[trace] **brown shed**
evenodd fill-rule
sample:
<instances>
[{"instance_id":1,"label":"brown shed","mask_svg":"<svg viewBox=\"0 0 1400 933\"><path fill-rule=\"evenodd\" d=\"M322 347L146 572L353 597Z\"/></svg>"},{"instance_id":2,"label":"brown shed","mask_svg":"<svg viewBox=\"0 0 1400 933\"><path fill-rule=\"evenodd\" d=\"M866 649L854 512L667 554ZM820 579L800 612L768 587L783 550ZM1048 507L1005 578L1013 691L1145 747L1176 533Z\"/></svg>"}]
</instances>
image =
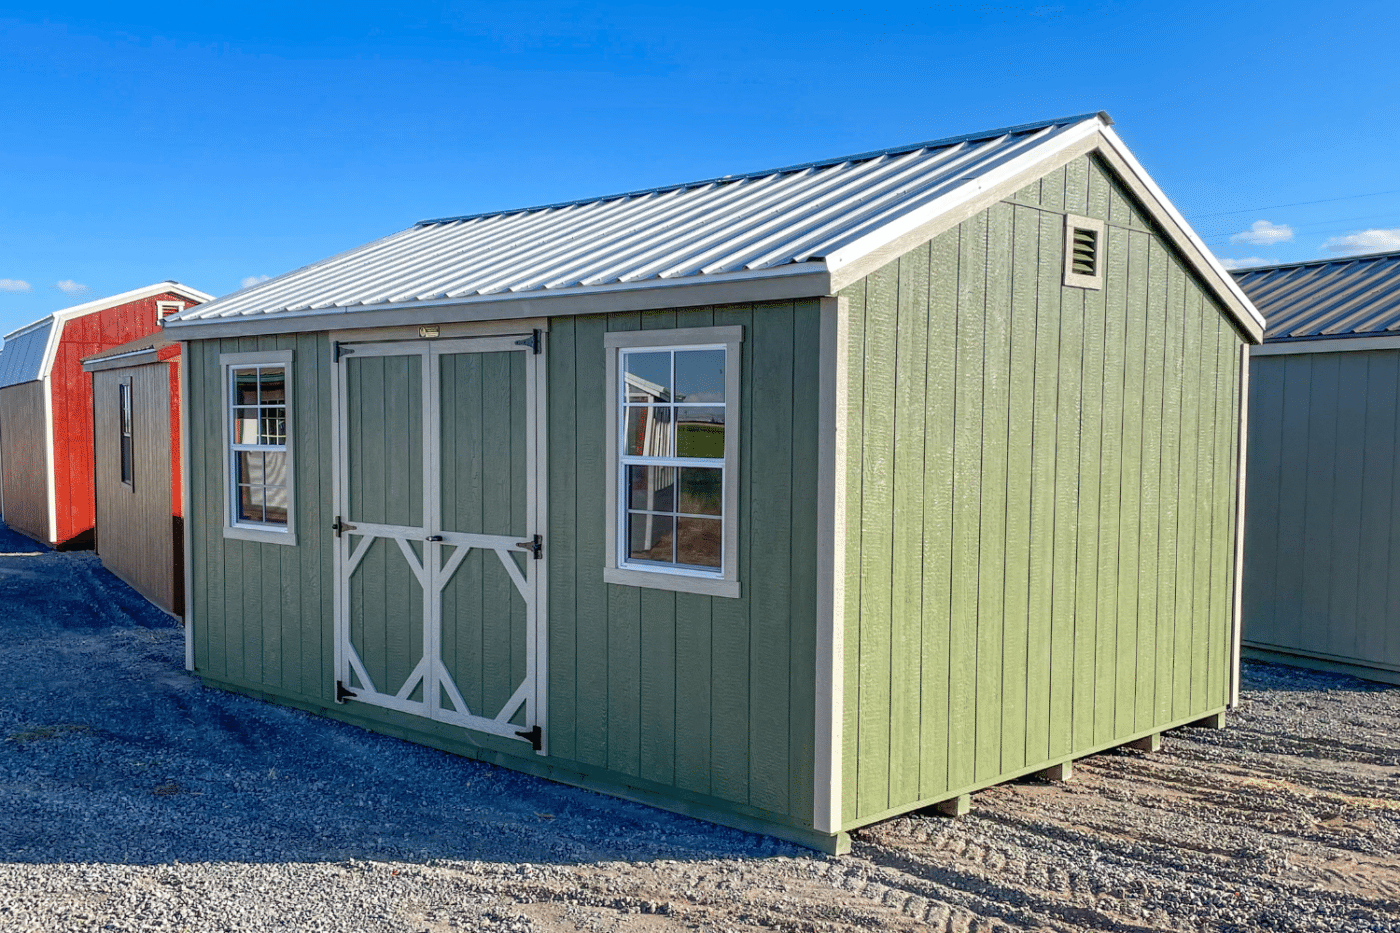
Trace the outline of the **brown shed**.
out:
<instances>
[{"instance_id":1,"label":"brown shed","mask_svg":"<svg viewBox=\"0 0 1400 933\"><path fill-rule=\"evenodd\" d=\"M157 606L176 615L183 615L183 514L181 485L180 378L180 346L157 333L83 359L83 371L92 374L94 475L96 495L96 549L104 565Z\"/></svg>"}]
</instances>

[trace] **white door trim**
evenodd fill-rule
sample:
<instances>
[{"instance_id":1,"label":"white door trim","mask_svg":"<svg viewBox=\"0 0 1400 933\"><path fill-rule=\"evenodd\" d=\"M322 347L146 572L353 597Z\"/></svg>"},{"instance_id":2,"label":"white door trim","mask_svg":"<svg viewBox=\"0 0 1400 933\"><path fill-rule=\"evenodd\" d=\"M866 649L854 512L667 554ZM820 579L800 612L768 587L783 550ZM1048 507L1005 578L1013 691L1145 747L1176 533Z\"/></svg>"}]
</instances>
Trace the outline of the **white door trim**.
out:
<instances>
[{"instance_id":1,"label":"white door trim","mask_svg":"<svg viewBox=\"0 0 1400 933\"><path fill-rule=\"evenodd\" d=\"M546 393L542 384L546 373L543 335L536 332L533 348L523 333L449 339L341 344L341 353L353 357L420 355L423 361L423 529L352 521L348 504L347 369L336 361L332 396L333 442L333 493L336 516L355 525L355 531L334 539L334 662L337 680L348 682L351 669L364 685L372 685L350 642L350 576L373 537L395 538L423 588L424 622L424 658L395 697L378 692L366 702L521 741L511 720L524 705L526 724L541 727L540 756L548 755L547 700L547 548L521 572L510 553L527 550L517 537L443 532L439 465L441 454L441 356L477 352L520 352L526 354L526 461L532 466L527 475L527 542L533 534L544 535L546 518ZM441 593L469 550L490 551L500 560L525 603L527 612L526 675L504 708L494 714L469 710L441 659ZM415 558L405 535L425 540L421 565ZM423 683L423 702L407 700L420 679ZM445 564L438 566L445 546L457 548ZM351 536L361 538L352 553ZM444 690L451 708L441 704Z\"/></svg>"}]
</instances>

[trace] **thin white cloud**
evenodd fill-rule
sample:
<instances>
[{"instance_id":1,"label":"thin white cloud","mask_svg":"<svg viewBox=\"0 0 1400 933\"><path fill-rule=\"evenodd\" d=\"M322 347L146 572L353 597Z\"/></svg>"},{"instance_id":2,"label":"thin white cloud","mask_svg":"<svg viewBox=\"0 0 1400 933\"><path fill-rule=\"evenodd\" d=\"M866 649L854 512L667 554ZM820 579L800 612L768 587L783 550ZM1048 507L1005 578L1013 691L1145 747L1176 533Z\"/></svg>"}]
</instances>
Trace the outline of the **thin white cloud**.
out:
<instances>
[{"instance_id":1,"label":"thin white cloud","mask_svg":"<svg viewBox=\"0 0 1400 933\"><path fill-rule=\"evenodd\" d=\"M1230 243L1246 243L1260 245L1270 245L1292 240L1294 235L1293 229L1286 224L1274 224L1266 220L1258 220L1253 223L1249 230L1238 233L1230 237Z\"/></svg>"},{"instance_id":2,"label":"thin white cloud","mask_svg":"<svg viewBox=\"0 0 1400 933\"><path fill-rule=\"evenodd\" d=\"M1328 252L1344 254L1359 254L1400 250L1400 227L1391 229L1372 229L1327 239L1321 247Z\"/></svg>"},{"instance_id":3,"label":"thin white cloud","mask_svg":"<svg viewBox=\"0 0 1400 933\"><path fill-rule=\"evenodd\" d=\"M82 294L90 290L90 286L79 283L70 279L68 280L61 280L55 283L54 287L68 295Z\"/></svg>"},{"instance_id":4,"label":"thin white cloud","mask_svg":"<svg viewBox=\"0 0 1400 933\"><path fill-rule=\"evenodd\" d=\"M0 291L6 292L27 293L32 291L32 285L26 281L15 279L4 278L0 280Z\"/></svg>"},{"instance_id":5,"label":"thin white cloud","mask_svg":"<svg viewBox=\"0 0 1400 933\"><path fill-rule=\"evenodd\" d=\"M1247 257L1239 259L1221 258L1220 263L1228 270L1234 270L1238 269L1264 265L1271 265L1273 261L1258 257Z\"/></svg>"},{"instance_id":6,"label":"thin white cloud","mask_svg":"<svg viewBox=\"0 0 1400 933\"><path fill-rule=\"evenodd\" d=\"M253 286L265 281L269 280L270 276L266 275L253 275L242 278L240 282L240 287L245 289Z\"/></svg>"}]
</instances>

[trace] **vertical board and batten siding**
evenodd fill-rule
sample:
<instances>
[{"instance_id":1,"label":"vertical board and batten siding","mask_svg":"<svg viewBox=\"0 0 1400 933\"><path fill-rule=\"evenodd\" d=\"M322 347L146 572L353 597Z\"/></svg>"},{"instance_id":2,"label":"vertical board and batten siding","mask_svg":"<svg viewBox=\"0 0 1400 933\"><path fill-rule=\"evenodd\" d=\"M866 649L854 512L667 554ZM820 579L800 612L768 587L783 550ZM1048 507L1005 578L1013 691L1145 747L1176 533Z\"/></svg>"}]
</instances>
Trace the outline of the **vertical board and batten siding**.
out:
<instances>
[{"instance_id":1,"label":"vertical board and batten siding","mask_svg":"<svg viewBox=\"0 0 1400 933\"><path fill-rule=\"evenodd\" d=\"M191 591L187 596L193 627L195 666L201 676L213 682L314 707L327 706L334 694L333 635L333 570L329 528L332 518L331 390L333 369L330 341L322 334L189 342L185 360L190 432L186 445L189 469ZM295 467L297 547L224 538L222 522L226 512L223 450L226 413L220 353L293 350L293 397L289 406Z\"/></svg>"},{"instance_id":2,"label":"vertical board and batten siding","mask_svg":"<svg viewBox=\"0 0 1400 933\"><path fill-rule=\"evenodd\" d=\"M327 334L191 342L185 365L192 432L189 442L195 668L208 681L321 712L473 757L622 793L638 792L663 805L742 816L807 831L813 825L815 704L819 304L818 300L556 318L547 336L548 527L543 530L548 563L548 758L532 755L527 745L360 704L334 707L331 398L334 364ZM608 331L743 325L740 439L739 575L743 596L735 600L603 583L607 471L604 336ZM293 349L297 547L224 539L223 398L219 353Z\"/></svg>"},{"instance_id":3,"label":"vertical board and batten siding","mask_svg":"<svg viewBox=\"0 0 1400 933\"><path fill-rule=\"evenodd\" d=\"M549 736L551 756L566 768L801 829L812 826L816 569L818 304L817 300L555 319L549 335L548 437L549 513ZM609 331L737 325L743 325L740 416L739 600L604 584L606 451L603 335Z\"/></svg>"},{"instance_id":4,"label":"vertical board and batten siding","mask_svg":"<svg viewBox=\"0 0 1400 933\"><path fill-rule=\"evenodd\" d=\"M1400 520L1400 473L1395 464L1400 412L1400 351L1386 350L1257 356L1251 361L1248 483L1243 618L1244 644L1299 663L1349 671L1374 679L1400 684L1400 625L1395 621L1400 600L1400 542L1392 532Z\"/></svg>"},{"instance_id":5,"label":"vertical board and batten siding","mask_svg":"<svg viewBox=\"0 0 1400 933\"><path fill-rule=\"evenodd\" d=\"M843 825L852 827L1221 710L1228 704L1236 511L1241 335L1125 194L1091 158L1080 158L843 290L849 315L848 424L843 741ZM1064 214L1082 214L1107 222L1104 287L1097 291L1062 287Z\"/></svg>"},{"instance_id":6,"label":"vertical board and batten siding","mask_svg":"<svg viewBox=\"0 0 1400 933\"><path fill-rule=\"evenodd\" d=\"M9 526L41 541L50 542L49 500L50 478L45 420L47 395L43 381L32 381L0 389L0 457L4 463L4 519Z\"/></svg>"},{"instance_id":7,"label":"vertical board and batten siding","mask_svg":"<svg viewBox=\"0 0 1400 933\"><path fill-rule=\"evenodd\" d=\"M176 538L171 506L172 467L170 422L170 363L93 372L93 402L97 549L103 565L159 607L169 612L176 612ZM131 382L133 481L129 486L121 481L121 418L118 386L129 378Z\"/></svg>"}]
</instances>

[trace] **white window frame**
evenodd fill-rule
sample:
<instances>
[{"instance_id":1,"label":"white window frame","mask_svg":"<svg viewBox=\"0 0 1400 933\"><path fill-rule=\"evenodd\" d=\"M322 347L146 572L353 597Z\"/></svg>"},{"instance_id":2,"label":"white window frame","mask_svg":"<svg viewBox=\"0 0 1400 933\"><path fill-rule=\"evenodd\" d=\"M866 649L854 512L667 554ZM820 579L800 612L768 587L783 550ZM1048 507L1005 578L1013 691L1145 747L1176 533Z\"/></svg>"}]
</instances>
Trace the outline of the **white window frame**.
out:
<instances>
[{"instance_id":1,"label":"white window frame","mask_svg":"<svg viewBox=\"0 0 1400 933\"><path fill-rule=\"evenodd\" d=\"M221 383L220 402L221 408L223 463L223 533L226 538L294 546L297 542L296 532L295 431L293 350L228 353L220 355ZM232 369L252 366L283 367L285 375L286 417L287 522L286 526L238 520L235 502L237 485L232 476L233 462L232 458L234 419Z\"/></svg>"},{"instance_id":2,"label":"white window frame","mask_svg":"<svg viewBox=\"0 0 1400 933\"><path fill-rule=\"evenodd\" d=\"M614 332L605 334L607 391L606 406L606 537L604 579L607 583L738 599L742 592L738 576L740 485L743 479L739 474L740 402L742 325L661 330ZM620 420L624 397L621 359L623 350L665 350L721 349L725 351L725 437L723 469L721 568L716 572L654 564L642 564L626 561L625 546L626 501L622 488L625 477L622 460Z\"/></svg>"},{"instance_id":3,"label":"white window frame","mask_svg":"<svg viewBox=\"0 0 1400 933\"><path fill-rule=\"evenodd\" d=\"M1103 286L1106 242L1106 224L1101 220L1068 213L1065 220L1063 271L1063 284L1067 287L1072 287L1095 290L1101 290ZM1074 234L1077 229L1094 231L1096 236L1095 245L1095 271L1092 276L1073 271L1073 252Z\"/></svg>"},{"instance_id":4,"label":"white window frame","mask_svg":"<svg viewBox=\"0 0 1400 933\"><path fill-rule=\"evenodd\" d=\"M166 317L183 311L186 307L186 302L182 301L173 301L163 300L156 302L156 317L158 323Z\"/></svg>"}]
</instances>

